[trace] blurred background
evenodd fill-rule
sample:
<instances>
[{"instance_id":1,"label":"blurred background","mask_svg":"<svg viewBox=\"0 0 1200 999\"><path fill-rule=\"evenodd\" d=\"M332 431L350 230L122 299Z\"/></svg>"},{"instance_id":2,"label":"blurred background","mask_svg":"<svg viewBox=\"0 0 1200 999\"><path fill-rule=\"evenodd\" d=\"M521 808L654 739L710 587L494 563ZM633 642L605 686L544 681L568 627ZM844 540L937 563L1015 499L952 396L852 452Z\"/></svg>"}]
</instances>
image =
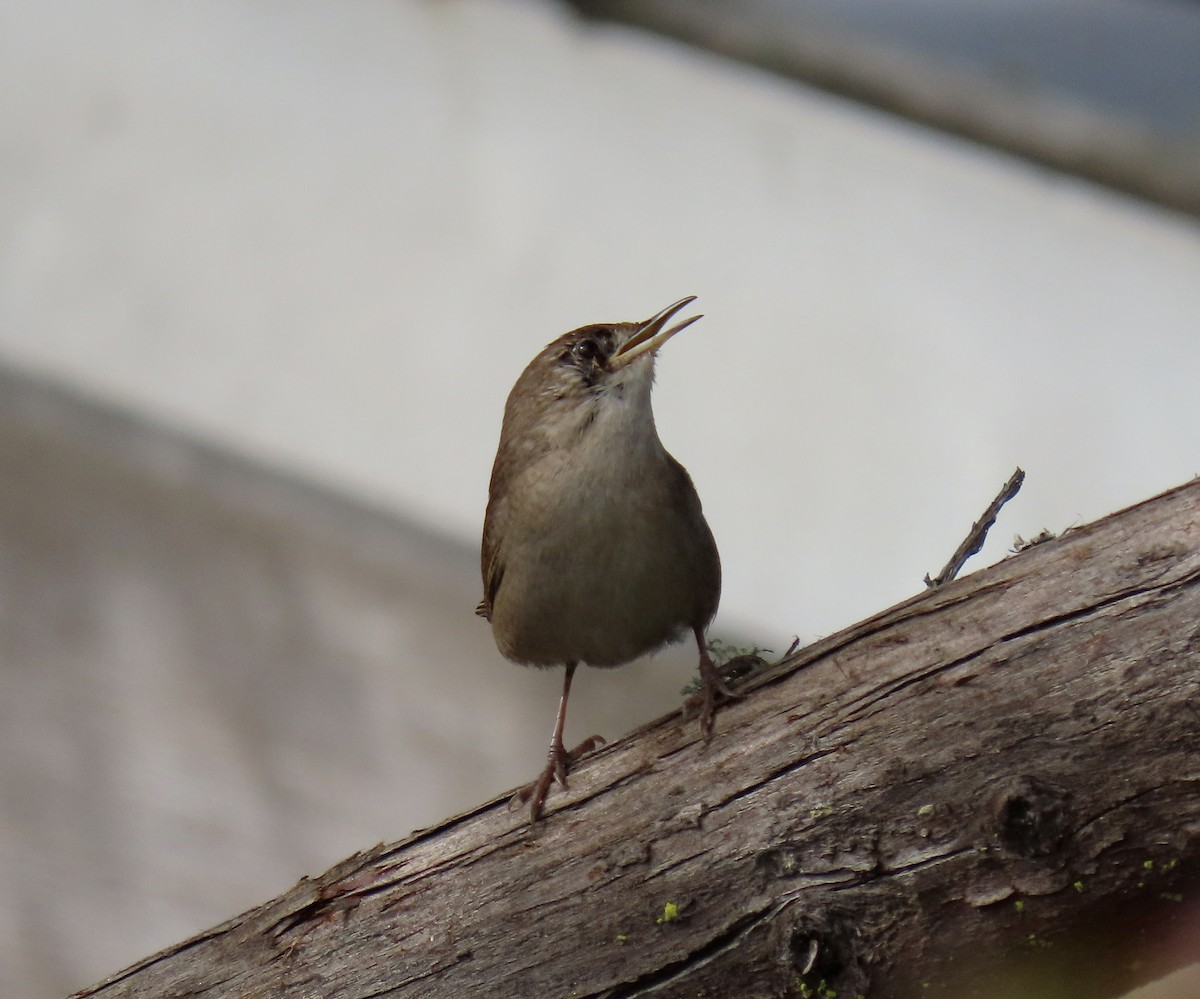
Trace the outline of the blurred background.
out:
<instances>
[{"instance_id":1,"label":"blurred background","mask_svg":"<svg viewBox=\"0 0 1200 999\"><path fill-rule=\"evenodd\" d=\"M724 597L712 636L783 652L922 590L1017 464L1029 475L970 570L1005 556L1014 536L1067 529L1153 495L1200 473L1200 4L1178 0L815 0L580 2L545 0L176 0L0 0L0 995L57 997L268 898L376 841L395 839L530 780L543 761L560 677L506 664L479 618L478 538L505 396L524 365L549 339L585 322L637 320L690 293L707 317L661 354L655 403L661 437L693 475L724 558ZM620 735L676 705L695 663L684 647L617 671L580 672L568 735Z\"/></svg>"}]
</instances>

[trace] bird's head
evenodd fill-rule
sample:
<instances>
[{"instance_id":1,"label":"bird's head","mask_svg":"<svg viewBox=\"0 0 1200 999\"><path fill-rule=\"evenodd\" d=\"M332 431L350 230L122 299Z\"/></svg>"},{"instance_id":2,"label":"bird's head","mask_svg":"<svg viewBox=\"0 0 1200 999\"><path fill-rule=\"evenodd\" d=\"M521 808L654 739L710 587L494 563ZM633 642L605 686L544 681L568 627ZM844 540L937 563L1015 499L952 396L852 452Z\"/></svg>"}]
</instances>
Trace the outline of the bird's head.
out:
<instances>
[{"instance_id":1,"label":"bird's head","mask_svg":"<svg viewBox=\"0 0 1200 999\"><path fill-rule=\"evenodd\" d=\"M656 352L675 335L702 317L697 315L668 326L677 313L696 299L693 295L676 302L642 322L586 325L567 333L548 344L527 367L511 391L506 408L504 435L534 440L544 447L569 446L597 426L616 433L649 434L657 440L650 401Z\"/></svg>"}]
</instances>

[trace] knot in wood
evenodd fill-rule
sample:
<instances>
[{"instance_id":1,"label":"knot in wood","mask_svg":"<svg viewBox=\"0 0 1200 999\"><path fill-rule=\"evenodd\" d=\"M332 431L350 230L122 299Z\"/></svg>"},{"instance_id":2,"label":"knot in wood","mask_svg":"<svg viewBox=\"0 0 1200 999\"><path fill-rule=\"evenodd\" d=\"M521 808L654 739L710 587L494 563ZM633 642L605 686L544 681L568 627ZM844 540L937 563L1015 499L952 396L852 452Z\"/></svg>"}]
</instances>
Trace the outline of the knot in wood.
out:
<instances>
[{"instance_id":1,"label":"knot in wood","mask_svg":"<svg viewBox=\"0 0 1200 999\"><path fill-rule=\"evenodd\" d=\"M1036 776L1023 775L1009 778L992 788L989 804L990 821L994 832L1005 847L1012 852L1025 857L1042 857L1056 852L1062 843L1066 832L1068 795L1065 789Z\"/></svg>"},{"instance_id":2,"label":"knot in wood","mask_svg":"<svg viewBox=\"0 0 1200 999\"><path fill-rule=\"evenodd\" d=\"M821 904L812 898L784 905L774 912L772 929L781 981L800 994L832 996L836 994L851 995L864 991L869 980L857 960L857 925L848 913L838 912L837 903L823 893L819 893L829 904Z\"/></svg>"},{"instance_id":3,"label":"knot in wood","mask_svg":"<svg viewBox=\"0 0 1200 999\"><path fill-rule=\"evenodd\" d=\"M755 859L755 869L769 879L792 878L804 873L801 861L801 852L799 848L791 845L768 848L758 853Z\"/></svg>"}]
</instances>

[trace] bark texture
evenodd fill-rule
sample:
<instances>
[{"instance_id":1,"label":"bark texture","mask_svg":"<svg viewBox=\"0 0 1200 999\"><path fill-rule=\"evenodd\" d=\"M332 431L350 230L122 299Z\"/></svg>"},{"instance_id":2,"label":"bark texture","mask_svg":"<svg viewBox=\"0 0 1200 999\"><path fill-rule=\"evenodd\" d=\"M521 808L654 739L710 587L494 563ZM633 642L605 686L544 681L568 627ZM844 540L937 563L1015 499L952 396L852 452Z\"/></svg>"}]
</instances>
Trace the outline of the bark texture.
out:
<instances>
[{"instance_id":1,"label":"bark texture","mask_svg":"<svg viewBox=\"0 0 1200 999\"><path fill-rule=\"evenodd\" d=\"M699 742L694 721L671 715L598 752L572 775L571 790L551 793L545 819L533 828L501 798L396 845L377 847L255 909L78 994L101 997L822 996L1115 995L1185 960L1185 934L1200 942L1200 519L1200 482L1194 482L915 598L798 653L747 681L748 697L721 710L712 742Z\"/></svg>"}]
</instances>

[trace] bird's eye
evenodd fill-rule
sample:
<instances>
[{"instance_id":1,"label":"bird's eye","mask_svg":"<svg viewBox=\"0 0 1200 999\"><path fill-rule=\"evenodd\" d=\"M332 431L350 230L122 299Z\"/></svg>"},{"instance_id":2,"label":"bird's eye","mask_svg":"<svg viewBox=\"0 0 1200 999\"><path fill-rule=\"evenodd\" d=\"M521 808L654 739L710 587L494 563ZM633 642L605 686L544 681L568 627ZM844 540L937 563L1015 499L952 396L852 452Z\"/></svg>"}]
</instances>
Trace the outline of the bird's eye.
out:
<instances>
[{"instance_id":1,"label":"bird's eye","mask_svg":"<svg viewBox=\"0 0 1200 999\"><path fill-rule=\"evenodd\" d=\"M572 349L572 354L576 362L589 363L595 360L599 353L599 348L596 342L590 338L586 338L579 341Z\"/></svg>"}]
</instances>

